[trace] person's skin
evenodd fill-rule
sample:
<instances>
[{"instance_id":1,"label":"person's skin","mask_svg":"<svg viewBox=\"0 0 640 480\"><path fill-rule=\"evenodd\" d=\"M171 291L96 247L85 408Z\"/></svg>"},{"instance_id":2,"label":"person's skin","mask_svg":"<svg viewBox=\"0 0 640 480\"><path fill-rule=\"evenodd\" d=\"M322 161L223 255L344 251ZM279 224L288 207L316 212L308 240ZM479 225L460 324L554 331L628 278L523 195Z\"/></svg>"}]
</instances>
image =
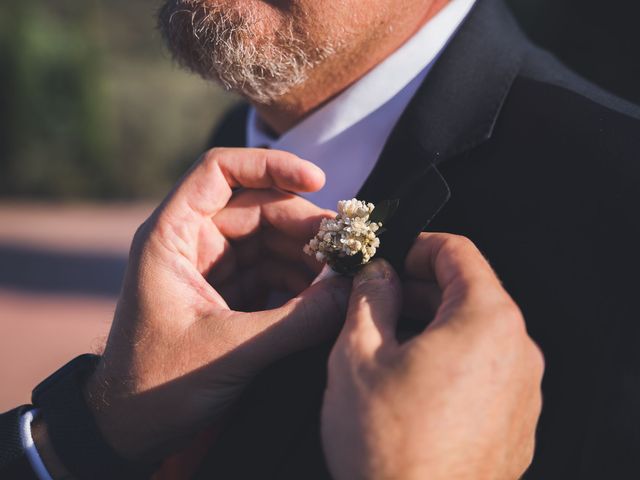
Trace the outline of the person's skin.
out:
<instances>
[{"instance_id":1,"label":"person's skin","mask_svg":"<svg viewBox=\"0 0 640 480\"><path fill-rule=\"evenodd\" d=\"M284 151L251 149L215 149L207 153L136 233L131 249L128 268L109 337L100 365L86 386L86 396L101 431L107 441L123 458L154 461L189 439L193 433L220 421L253 376L279 357L337 336L345 314L351 282L343 278L328 279L307 288L315 273L305 265L304 243L313 236L325 212L298 196L283 191L312 191L321 187L325 177L319 168ZM280 308L257 312L254 300L272 288L285 289L300 294ZM36 445L56 477L64 475L47 439L46 425L38 421L34 430ZM232 195L232 187L248 188ZM232 309L231 304L249 313Z\"/></svg>"},{"instance_id":2,"label":"person's skin","mask_svg":"<svg viewBox=\"0 0 640 480\"><path fill-rule=\"evenodd\" d=\"M501 480L520 478L532 460L535 430L541 407L541 382L544 361L540 351L527 334L522 315L478 250L467 239L444 234L422 234L406 259L405 305L411 313L436 311L434 319L423 333L403 343L397 342L395 325L402 308L402 287L392 268L385 261L376 261L355 276L346 322L329 360L328 384L322 410L322 441L329 468L336 480L358 479Z\"/></svg>"},{"instance_id":3,"label":"person's skin","mask_svg":"<svg viewBox=\"0 0 640 480\"><path fill-rule=\"evenodd\" d=\"M193 27L204 10L213 8L246 20L252 25L252 34L246 46L248 50L268 51L268 47L278 43L279 33L291 29L296 33L294 47L307 52L312 66L304 68L305 80L297 85L293 73L284 74L286 81L296 84L274 99L253 102L263 121L276 133L283 133L355 82L395 51L448 4L450 0L345 0L333 1L303 0L164 0L164 6L161 10L160 23L170 48L186 44L191 45L176 56L178 60L206 78L211 78L208 58L215 55L215 45L227 43L217 38L208 38L204 45L192 39L207 37L207 30L215 30L215 25L207 25L205 31L194 32L187 27L176 36L170 25L185 22ZM233 75L241 80L233 86L243 95L242 71L235 71ZM278 54L274 53L270 65L279 62ZM260 70L262 65L248 65L249 70ZM332 53L318 56L317 50L328 50Z\"/></svg>"},{"instance_id":4,"label":"person's skin","mask_svg":"<svg viewBox=\"0 0 640 480\"><path fill-rule=\"evenodd\" d=\"M298 197L272 189L311 190L323 184L321 171L292 155L276 151L230 149L210 151L139 230L133 242L129 266L110 337L99 369L86 386L87 400L108 443L125 458L155 461L206 425L220 421L251 377L275 359L336 335L346 311L351 283L343 278L327 279L306 290L282 308L254 313L240 313L227 306L240 289L247 299L297 276L290 289L305 289L309 279L293 265L303 265L302 244L311 236L324 212ZM377 261L356 277L344 327L329 360L329 381L322 412L322 435L327 462L336 478L516 478L530 462L533 450L533 434L540 409L541 355L527 335L519 312L477 250L468 241L450 235L426 233L419 238L407 258L407 281L404 287L406 313L425 317L437 309L434 320L423 334L399 346L395 338L394 324L402 305L399 281L387 263ZM35 443L54 479L68 476L51 447L44 422L34 424ZM232 185L264 189L242 191L232 196Z\"/></svg>"},{"instance_id":5,"label":"person's skin","mask_svg":"<svg viewBox=\"0 0 640 480\"><path fill-rule=\"evenodd\" d=\"M277 133L283 133L355 82L396 50L448 4L450 0L345 0L330 3L313 0L288 0L272 2L260 0L252 2L252 8L270 9L272 3L277 7L270 12L273 16L298 14L302 11L300 27L311 37L320 39L330 35L339 44L345 45L336 54L312 70L307 81L270 105L255 105L262 119ZM269 23L270 28L277 28L278 20Z\"/></svg>"}]
</instances>

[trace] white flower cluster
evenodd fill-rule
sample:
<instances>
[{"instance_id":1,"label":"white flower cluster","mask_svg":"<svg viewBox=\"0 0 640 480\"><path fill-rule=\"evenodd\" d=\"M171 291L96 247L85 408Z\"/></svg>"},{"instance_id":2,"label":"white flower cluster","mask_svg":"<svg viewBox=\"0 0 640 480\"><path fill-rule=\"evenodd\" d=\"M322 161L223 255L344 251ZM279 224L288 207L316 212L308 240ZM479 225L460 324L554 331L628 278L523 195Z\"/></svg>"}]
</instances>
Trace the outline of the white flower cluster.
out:
<instances>
[{"instance_id":1,"label":"white flower cluster","mask_svg":"<svg viewBox=\"0 0 640 480\"><path fill-rule=\"evenodd\" d=\"M323 219L318 233L304 248L304 252L322 262L326 260L330 263L337 258L362 254L362 264L367 263L376 253L377 249L380 245L380 239L375 235L383 224L369 221L369 217L375 207L372 203L367 203L355 199L338 201L338 214L335 219Z\"/></svg>"}]
</instances>

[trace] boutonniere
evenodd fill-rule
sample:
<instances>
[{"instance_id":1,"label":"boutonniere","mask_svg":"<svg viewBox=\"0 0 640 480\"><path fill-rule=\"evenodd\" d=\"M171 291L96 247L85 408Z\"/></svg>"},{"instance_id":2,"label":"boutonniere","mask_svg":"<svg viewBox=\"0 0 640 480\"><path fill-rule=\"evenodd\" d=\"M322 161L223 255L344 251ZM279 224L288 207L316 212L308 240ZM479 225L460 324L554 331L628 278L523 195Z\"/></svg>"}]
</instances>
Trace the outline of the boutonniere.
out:
<instances>
[{"instance_id":1,"label":"boutonniere","mask_svg":"<svg viewBox=\"0 0 640 480\"><path fill-rule=\"evenodd\" d=\"M323 219L318 232L303 249L306 254L313 256L320 262L326 262L335 272L345 275L353 275L373 258L381 244L381 236L386 230L384 226L391 218L399 206L399 200L389 200L380 202L376 205L355 199L338 201L338 215L333 219Z\"/></svg>"}]
</instances>

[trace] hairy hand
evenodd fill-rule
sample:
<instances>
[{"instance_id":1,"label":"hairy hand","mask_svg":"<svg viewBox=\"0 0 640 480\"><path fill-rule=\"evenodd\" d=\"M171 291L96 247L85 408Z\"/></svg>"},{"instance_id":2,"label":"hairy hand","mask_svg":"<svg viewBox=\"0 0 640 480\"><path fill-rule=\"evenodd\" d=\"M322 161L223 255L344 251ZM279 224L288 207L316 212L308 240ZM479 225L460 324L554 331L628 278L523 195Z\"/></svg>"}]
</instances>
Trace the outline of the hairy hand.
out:
<instances>
[{"instance_id":1,"label":"hairy hand","mask_svg":"<svg viewBox=\"0 0 640 480\"><path fill-rule=\"evenodd\" d=\"M321 187L325 177L317 167L288 153L271 150L245 149L215 149L206 154L135 234L122 292L101 364L87 386L87 396L100 427L109 443L126 458L156 458L201 427L220 419L255 374L276 359L336 335L343 320L350 283L343 279L330 279L307 288L312 274L298 258L303 258L302 245L311 236L325 212L288 191L313 191ZM299 295L278 309L251 312L258 298L262 302L271 288L292 290Z\"/></svg>"},{"instance_id":2,"label":"hairy hand","mask_svg":"<svg viewBox=\"0 0 640 480\"><path fill-rule=\"evenodd\" d=\"M336 479L445 479L450 480L517 479L529 465L533 454L535 430L541 407L542 354L527 334L522 314L503 288L488 264L471 242L461 237L442 234L423 234L416 242L406 261L406 270L410 286L406 291L413 308L431 298L436 317L423 333L403 343L396 341L396 322L402 307L402 289L394 270L382 260L367 266L354 280L346 323L330 357L328 382L322 413L322 439L330 470Z\"/></svg>"}]
</instances>

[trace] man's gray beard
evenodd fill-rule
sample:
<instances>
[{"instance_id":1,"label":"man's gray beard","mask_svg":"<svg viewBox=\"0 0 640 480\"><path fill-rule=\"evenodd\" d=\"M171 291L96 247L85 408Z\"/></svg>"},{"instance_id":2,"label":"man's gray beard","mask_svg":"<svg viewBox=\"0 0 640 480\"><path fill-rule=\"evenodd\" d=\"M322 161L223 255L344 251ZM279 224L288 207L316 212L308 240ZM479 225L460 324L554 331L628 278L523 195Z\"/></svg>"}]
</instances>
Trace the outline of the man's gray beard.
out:
<instances>
[{"instance_id":1,"label":"man's gray beard","mask_svg":"<svg viewBox=\"0 0 640 480\"><path fill-rule=\"evenodd\" d=\"M311 69L335 52L331 44L321 46L309 45L293 27L293 22L280 29L268 39L260 35L260 20L246 10L241 13L234 9L199 0L168 0L159 12L159 25L167 45L176 61L183 66L207 79L219 80L226 88L235 91L258 103L269 104L306 80Z\"/></svg>"}]
</instances>

